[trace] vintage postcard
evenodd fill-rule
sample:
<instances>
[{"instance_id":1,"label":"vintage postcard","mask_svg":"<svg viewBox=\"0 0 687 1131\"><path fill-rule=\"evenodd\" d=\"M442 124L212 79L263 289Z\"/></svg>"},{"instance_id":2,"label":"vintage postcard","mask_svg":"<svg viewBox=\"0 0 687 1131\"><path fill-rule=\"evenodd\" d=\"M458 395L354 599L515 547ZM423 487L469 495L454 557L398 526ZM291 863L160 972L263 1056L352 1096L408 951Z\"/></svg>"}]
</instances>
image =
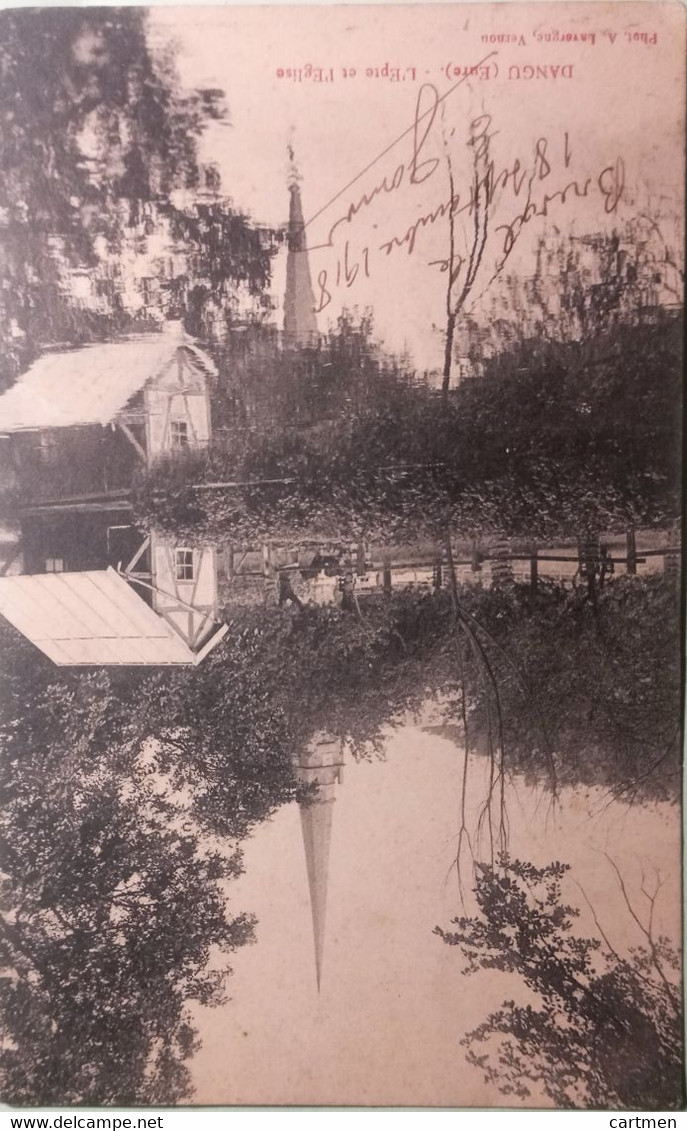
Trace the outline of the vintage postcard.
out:
<instances>
[{"instance_id":1,"label":"vintage postcard","mask_svg":"<svg viewBox=\"0 0 687 1131\"><path fill-rule=\"evenodd\" d=\"M2 943L0 1096L12 1106L365 1105L673 1111L684 1104L681 939L681 478L686 18L680 3L602 3L6 8L0 12L0 586L2 781Z\"/></svg>"}]
</instances>

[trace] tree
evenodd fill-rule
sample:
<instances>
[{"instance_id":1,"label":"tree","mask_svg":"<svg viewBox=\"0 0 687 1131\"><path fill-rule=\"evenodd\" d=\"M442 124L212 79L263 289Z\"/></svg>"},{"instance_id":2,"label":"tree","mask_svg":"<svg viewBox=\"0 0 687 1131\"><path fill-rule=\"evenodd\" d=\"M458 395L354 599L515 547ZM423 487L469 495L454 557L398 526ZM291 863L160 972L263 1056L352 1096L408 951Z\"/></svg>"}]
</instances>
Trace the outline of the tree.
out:
<instances>
[{"instance_id":1,"label":"tree","mask_svg":"<svg viewBox=\"0 0 687 1131\"><path fill-rule=\"evenodd\" d=\"M454 352L456 324L473 290L481 268L489 231L494 188L490 171L491 116L482 114L471 123L468 145L472 153L473 174L468 216L472 219L472 231L467 239L466 256L458 252L458 236L456 216L461 202L456 190L452 156L445 131L443 136L445 161L449 183L448 228L448 258L439 265L446 276L445 292L446 316L442 378L442 398L445 405L448 401ZM442 104L442 119L446 104Z\"/></svg>"},{"instance_id":2,"label":"tree","mask_svg":"<svg viewBox=\"0 0 687 1131\"><path fill-rule=\"evenodd\" d=\"M294 612L269 608L229 609L232 638L239 641L239 663L249 664L273 709L285 717L293 737L293 750L300 750L319 729L340 735L358 755L368 753L371 747L380 748L385 729L409 710L419 709L428 695L436 693L452 680L452 670L445 658L446 604L427 595L398 594L389 600L380 597L347 610L335 607L307 608Z\"/></svg>"},{"instance_id":3,"label":"tree","mask_svg":"<svg viewBox=\"0 0 687 1131\"><path fill-rule=\"evenodd\" d=\"M307 437L343 418L349 420L364 411L382 407L395 397L409 397L414 385L414 375L406 360L386 353L375 338L371 312L356 316L344 311L333 328L310 343L284 347L280 333L273 324L253 324L240 334L229 336L218 354L219 376L212 385L213 423L223 440L228 437L227 447L234 453L238 444L245 445L246 431L264 439L275 431Z\"/></svg>"},{"instance_id":4,"label":"tree","mask_svg":"<svg viewBox=\"0 0 687 1131\"><path fill-rule=\"evenodd\" d=\"M5 1039L0 1061L4 1097L15 1104L155 1104L176 1102L190 1095L190 1075L185 1063L198 1044L188 1005L193 1002L209 1005L222 1003L230 952L252 940L253 917L227 911L227 883L242 871L237 841L279 804L297 794L283 730L249 672L234 695L211 669L202 689L189 672L172 679L133 671L60 672L11 630L3 630L5 666L2 706L2 784L4 804L0 827L4 872L0 893L3 921L0 946L5 973L0 990ZM222 675L232 678L230 662Z\"/></svg>"},{"instance_id":5,"label":"tree","mask_svg":"<svg viewBox=\"0 0 687 1131\"><path fill-rule=\"evenodd\" d=\"M238 325L244 331L253 324L262 325L262 320L272 311L273 303L269 293L273 258L281 242L282 233L251 221L232 206L231 201L220 194L218 184L218 192L211 199L190 199L185 205L165 204L160 210L162 217L168 220L171 244L184 266L179 273L161 284L167 292L167 310L181 314L187 331L192 335L213 342L220 361L224 360L223 345L232 338L230 331Z\"/></svg>"},{"instance_id":6,"label":"tree","mask_svg":"<svg viewBox=\"0 0 687 1131\"><path fill-rule=\"evenodd\" d=\"M461 592L462 603L476 621L498 687L507 764L511 770L539 776L545 772L551 753L555 759L557 778L561 784L597 783L606 787L611 797L675 797L679 780L680 640L677 595L661 578L619 577L604 585L595 610L584 594L555 583L541 584L533 595L526 586ZM465 668L466 692L471 705L470 724L474 736L484 733L492 706L474 665Z\"/></svg>"},{"instance_id":7,"label":"tree","mask_svg":"<svg viewBox=\"0 0 687 1131\"><path fill-rule=\"evenodd\" d=\"M582 592L544 581L534 595L525 584L492 589L470 584L457 586L458 625L450 587L432 592L397 591L353 600L350 607L241 607L232 603L230 586L225 592L228 638L199 668L172 676L161 674L127 691L140 719L140 733L177 752L196 799L194 810L213 831L229 836L245 835L244 819L259 821L272 809L249 804L264 797L274 806L290 798L289 759L320 729L340 734L357 752L379 744L389 723L421 708L428 697L439 697L457 734L466 730L470 751L484 750L488 727L501 735L505 774L524 774L549 786L602 785L610 795L631 798L675 798L679 787L680 644L676 593L660 578L620 577L604 585L596 615ZM242 774L252 785L247 795L243 793Z\"/></svg>"},{"instance_id":8,"label":"tree","mask_svg":"<svg viewBox=\"0 0 687 1131\"><path fill-rule=\"evenodd\" d=\"M126 674L115 680L120 705L135 719L139 747L155 744L157 764L162 772L169 775L176 788L187 791L189 813L212 836L240 842L255 825L269 817L278 807L300 796L291 763L298 746L292 723L265 679L265 673L255 659L262 645L254 632L236 630L196 668L180 669L175 672L156 671L143 682Z\"/></svg>"},{"instance_id":9,"label":"tree","mask_svg":"<svg viewBox=\"0 0 687 1131\"><path fill-rule=\"evenodd\" d=\"M224 115L221 91L181 89L171 51L152 51L146 35L146 13L141 9L10 9L0 13L0 122L3 172L0 204L3 250L0 320L4 360L0 378L6 386L45 343L90 341L117 331L145 327L168 311L187 315L194 330L207 323L211 313L203 310L223 296L231 283L255 298L269 277L272 235L256 231L220 199L217 178L200 169L197 143L207 123ZM123 296L120 285L133 274L128 258L155 259L147 244L150 236L164 237L187 266L169 278L163 264L150 263L133 307ZM211 188L215 198L198 205L195 196ZM75 301L74 294L85 281L90 296Z\"/></svg>"},{"instance_id":10,"label":"tree","mask_svg":"<svg viewBox=\"0 0 687 1131\"><path fill-rule=\"evenodd\" d=\"M582 343L555 343L534 339L487 361L483 380L469 383L458 398L455 429L456 456L454 466L466 485L465 504L474 492L475 508L481 507L485 525L500 511L502 533L547 537L563 534L583 535L587 530L624 529L628 524L669 525L679 515L680 451L679 417L682 322L678 314L666 313L643 325L621 324Z\"/></svg>"},{"instance_id":11,"label":"tree","mask_svg":"<svg viewBox=\"0 0 687 1131\"><path fill-rule=\"evenodd\" d=\"M681 309L685 274L674 248L679 246L679 237L667 238L664 231L676 230L678 225L667 216L655 218L642 211L609 232L593 232L580 236L547 233L539 237L533 257L534 268L531 274L515 274L503 270L491 280L489 307L481 311L475 306L463 312L461 347L476 372L483 373L490 359L516 351L524 343L577 344L579 369L596 358L596 342L612 333L650 324L667 311Z\"/></svg>"},{"instance_id":12,"label":"tree","mask_svg":"<svg viewBox=\"0 0 687 1131\"><path fill-rule=\"evenodd\" d=\"M603 948L598 939L579 937L572 929L578 910L563 902L561 883L569 866L556 862L540 869L527 862L503 857L498 865L477 864L474 892L480 915L453 919L454 931L435 930L447 944L460 947L467 960L466 973L495 969L515 975L536 998L522 1005L510 1000L464 1038L468 1060L505 1094L524 1100L544 1094L558 1108L674 1109L683 1105L683 1043L678 959L666 939L654 939L650 924L656 892L647 892L649 925L638 918L628 901L627 906L644 933L646 944L624 957L615 952L605 935Z\"/></svg>"},{"instance_id":13,"label":"tree","mask_svg":"<svg viewBox=\"0 0 687 1131\"><path fill-rule=\"evenodd\" d=\"M494 535L540 539L581 537L602 530L625 530L629 525L668 526L679 516L681 359L682 327L680 315L667 312L644 325L621 325L584 344L533 339L489 360L483 378L461 384L447 406L422 387L398 388L394 394L306 430L276 425L226 453L220 448L180 465L168 460L141 478L135 503L141 523L206 539L302 536L373 538L384 542L443 537L448 528L466 535Z\"/></svg>"}]
</instances>

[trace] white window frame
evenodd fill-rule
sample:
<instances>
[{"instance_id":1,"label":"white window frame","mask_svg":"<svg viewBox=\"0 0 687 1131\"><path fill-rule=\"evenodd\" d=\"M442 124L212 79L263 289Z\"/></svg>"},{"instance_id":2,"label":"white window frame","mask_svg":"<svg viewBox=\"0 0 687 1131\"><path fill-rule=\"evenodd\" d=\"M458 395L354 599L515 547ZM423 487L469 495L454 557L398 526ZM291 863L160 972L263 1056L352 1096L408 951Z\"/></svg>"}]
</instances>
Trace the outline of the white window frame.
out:
<instances>
[{"instance_id":1,"label":"white window frame","mask_svg":"<svg viewBox=\"0 0 687 1131\"><path fill-rule=\"evenodd\" d=\"M174 561L175 571L175 580L178 582L191 582L195 580L196 571L195 566L195 557L193 549L188 547L176 547Z\"/></svg>"},{"instance_id":2,"label":"white window frame","mask_svg":"<svg viewBox=\"0 0 687 1131\"><path fill-rule=\"evenodd\" d=\"M183 419L178 419L170 421L170 437L173 450L184 450L190 447L190 432L188 420Z\"/></svg>"}]
</instances>

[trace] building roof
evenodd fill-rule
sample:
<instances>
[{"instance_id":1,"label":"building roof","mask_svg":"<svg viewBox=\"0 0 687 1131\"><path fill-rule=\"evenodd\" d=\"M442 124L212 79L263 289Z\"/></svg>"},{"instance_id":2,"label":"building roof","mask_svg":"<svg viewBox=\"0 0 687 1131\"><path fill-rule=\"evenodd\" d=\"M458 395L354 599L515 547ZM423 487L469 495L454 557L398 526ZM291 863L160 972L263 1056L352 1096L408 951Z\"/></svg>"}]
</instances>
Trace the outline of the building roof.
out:
<instances>
[{"instance_id":1,"label":"building roof","mask_svg":"<svg viewBox=\"0 0 687 1131\"><path fill-rule=\"evenodd\" d=\"M0 613L57 665L186 665L199 663L227 632L226 626L220 627L199 652L194 653L169 623L152 610L115 570L16 576L0 578Z\"/></svg>"},{"instance_id":2,"label":"building roof","mask_svg":"<svg viewBox=\"0 0 687 1131\"><path fill-rule=\"evenodd\" d=\"M0 433L66 427L74 425L106 424L112 421L132 397L170 365L180 347L189 351L197 363L208 373L216 372L211 359L189 338L181 334L164 332L144 335L111 343L87 345L79 348L48 353L37 360L0 399Z\"/></svg>"}]
</instances>

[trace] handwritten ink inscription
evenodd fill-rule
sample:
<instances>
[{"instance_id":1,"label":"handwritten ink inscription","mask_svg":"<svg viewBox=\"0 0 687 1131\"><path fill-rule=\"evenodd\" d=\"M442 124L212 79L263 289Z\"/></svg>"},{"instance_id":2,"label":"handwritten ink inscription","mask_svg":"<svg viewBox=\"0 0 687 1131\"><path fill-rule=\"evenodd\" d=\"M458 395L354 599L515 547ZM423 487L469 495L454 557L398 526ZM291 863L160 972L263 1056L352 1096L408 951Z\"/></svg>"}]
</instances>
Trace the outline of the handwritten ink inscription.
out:
<instances>
[{"instance_id":1,"label":"handwritten ink inscription","mask_svg":"<svg viewBox=\"0 0 687 1131\"><path fill-rule=\"evenodd\" d=\"M446 99L432 83L423 83L418 92L411 126L407 131L409 152L365 192L350 200L344 209L329 219L326 237L322 243L311 243L310 252L328 252L331 260L317 272L316 313L326 310L337 288L352 288L356 282L371 276L377 265L400 253L411 257L419 253L424 237L441 221L481 223L486 211L492 219L490 234L493 251L492 269L501 270L523 231L536 220L548 217L583 200L595 203L607 215L617 211L625 189L625 163L618 153L586 175L575 171L575 161L569 133L564 129L533 139L529 150L501 165L494 154L494 140L499 133L489 113L483 113L467 122L466 148L471 174L464 186L456 183L453 171L462 154L446 150L447 128L444 112ZM356 249L357 224L376 201L425 186L428 193L439 189L439 170L448 168L449 193L439 190L438 201L417 216L418 202L413 199L413 221L388 233L385 238ZM459 275L473 268L458 255L450 262L444 258L428 260L426 264Z\"/></svg>"}]
</instances>

